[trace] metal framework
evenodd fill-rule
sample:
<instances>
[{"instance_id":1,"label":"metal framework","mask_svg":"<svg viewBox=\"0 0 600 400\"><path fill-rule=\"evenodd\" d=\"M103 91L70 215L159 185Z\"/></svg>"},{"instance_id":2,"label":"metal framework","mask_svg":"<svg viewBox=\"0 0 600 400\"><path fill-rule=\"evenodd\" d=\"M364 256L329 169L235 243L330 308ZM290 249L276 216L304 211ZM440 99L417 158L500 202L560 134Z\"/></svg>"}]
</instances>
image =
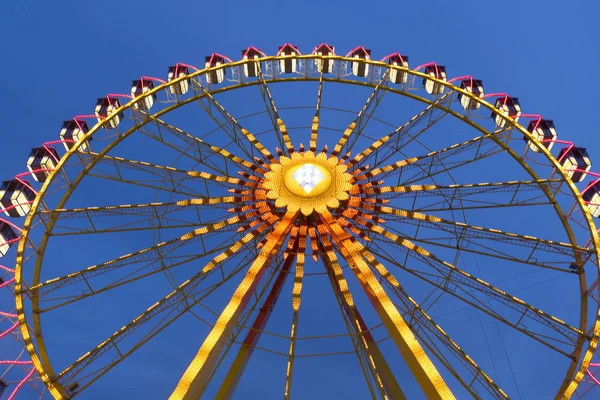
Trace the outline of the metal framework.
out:
<instances>
[{"instance_id":1,"label":"metal framework","mask_svg":"<svg viewBox=\"0 0 600 400\"><path fill-rule=\"evenodd\" d=\"M478 316L517 335L560 361L564 374L548 384L557 400L590 393L596 381L592 358L600 336L598 236L592 217L595 201L584 200L563 157L554 157L545 138L537 135L538 121L531 130L517 123L520 116L503 108L508 102L488 103L470 76L457 85L445 79L445 68L432 63L411 70L400 56L374 62L362 46L341 57L325 44L307 56L288 43L273 58L251 47L238 62L215 53L207 59L204 70L180 63L170 69L168 82L143 76L134 95L107 95L96 108L97 124L88 130L78 123L70 138L61 141L68 151L39 170L44 182L31 201L18 239L15 268L2 267L0 288L14 284L15 309L0 313L0 323L10 325L0 336L14 336L32 359L0 360L16 392L26 384L43 397L46 391L59 400L81 395L177 321L192 315L205 330L189 357L190 362L170 391L170 399L232 398L256 351L269 351L286 361L280 392L286 400L294 397L298 359L328 355L302 353L302 327L311 276L322 275L333 293L346 333L323 335L327 338L346 337L350 346L339 354L354 354L369 394L373 399L406 399L410 378L429 399L480 398L507 399L518 386L505 389L494 372L468 352L472 345L454 338L433 313L437 304L455 300ZM62 367L49 347L48 320L60 312L159 278L168 285L154 302L102 340ZM464 257L489 267L533 271L569 281L569 295L579 313L563 320L540 304L531 302L465 268ZM154 243L69 270L68 265L45 269L56 242L149 233ZM559 230L535 237L524 230L510 230L466 220L476 213L522 212L540 208L554 215ZM288 82L317 85L314 115L302 135L291 131L303 129L284 122L287 107L278 106L275 88ZM371 90L360 109L346 120L336 136L327 131L323 95L339 83ZM253 87L264 103L265 132L245 129L246 119L229 110L225 93ZM73 200L95 183L113 190L155 194L155 198L138 203L101 205ZM476 136L429 149L422 140L449 119L477 131ZM387 99L399 95L423 107L404 122L383 123L376 112ZM167 121L174 110L196 106L216 127L197 135ZM516 177L489 183L464 178L497 157L512 160ZM176 162L150 161L151 150L134 160L128 138L145 138L151 145L177 157ZM268 330L275 306L288 308L292 323L284 334ZM267 335L286 340L285 351L262 345ZM310 255L323 266L317 273L306 265ZM411 378L398 375L398 360L402 361ZM281 295L290 286L291 307ZM384 134L373 133L375 124L386 129ZM229 293L224 303L217 299L223 292ZM493 118L481 118L485 109ZM131 99L121 106L119 97Z\"/></svg>"}]
</instances>

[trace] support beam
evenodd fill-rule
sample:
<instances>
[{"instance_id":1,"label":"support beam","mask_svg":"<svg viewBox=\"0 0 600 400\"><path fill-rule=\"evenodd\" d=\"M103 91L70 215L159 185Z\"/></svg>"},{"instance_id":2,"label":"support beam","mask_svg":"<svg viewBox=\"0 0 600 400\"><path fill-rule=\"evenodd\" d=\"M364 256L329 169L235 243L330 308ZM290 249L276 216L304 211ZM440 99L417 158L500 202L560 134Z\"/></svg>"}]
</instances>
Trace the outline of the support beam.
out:
<instances>
[{"instance_id":1,"label":"support beam","mask_svg":"<svg viewBox=\"0 0 600 400\"><path fill-rule=\"evenodd\" d=\"M251 297L264 273L273 253L278 250L291 228L297 212L287 213L268 235L267 240L261 251L233 295L230 301L221 314L191 363L183 375L174 391L168 400L198 400L207 386L210 375L222 349Z\"/></svg>"},{"instance_id":2,"label":"support beam","mask_svg":"<svg viewBox=\"0 0 600 400\"><path fill-rule=\"evenodd\" d=\"M350 236L330 213L326 212L320 215L326 227L336 244L347 252L348 262L356 266L353 270L365 292L369 298L411 371L428 399L446 400L455 398L447 385L423 349L373 273L359 252L365 248L358 242L353 243Z\"/></svg>"},{"instance_id":3,"label":"support beam","mask_svg":"<svg viewBox=\"0 0 600 400\"><path fill-rule=\"evenodd\" d=\"M334 290L335 295L339 298L344 311L350 320L354 329L357 333L357 339L362 341L362 346L368 354L369 360L374 370L377 379L382 388L389 399L398 400L407 400L377 344L354 303L346 301L342 289L347 284L343 277L341 269L335 260L332 259L332 247L329 239L325 237L323 250L325 250L326 256L322 257Z\"/></svg>"},{"instance_id":4,"label":"support beam","mask_svg":"<svg viewBox=\"0 0 600 400\"><path fill-rule=\"evenodd\" d=\"M285 283L291 265L294 259L293 255L289 254L286 258L284 263L267 297L235 358L215 398L221 400L228 400L232 397L237 387L238 382L246 367L262 333L271 315L277 300Z\"/></svg>"}]
</instances>

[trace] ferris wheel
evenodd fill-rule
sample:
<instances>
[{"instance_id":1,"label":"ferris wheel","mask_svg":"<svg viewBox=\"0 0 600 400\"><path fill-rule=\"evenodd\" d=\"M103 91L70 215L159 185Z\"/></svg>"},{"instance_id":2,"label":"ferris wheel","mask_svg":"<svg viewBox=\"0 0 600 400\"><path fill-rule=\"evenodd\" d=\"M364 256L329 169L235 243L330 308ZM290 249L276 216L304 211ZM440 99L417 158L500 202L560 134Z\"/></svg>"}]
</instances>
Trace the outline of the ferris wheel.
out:
<instances>
[{"instance_id":1,"label":"ferris wheel","mask_svg":"<svg viewBox=\"0 0 600 400\"><path fill-rule=\"evenodd\" d=\"M429 62L410 69L408 56L395 52L378 61L362 46L339 56L332 45L320 44L309 55L286 43L271 57L253 46L243 51L238 62L216 52L205 59L204 69L180 62L168 68L166 79L144 76L133 81L127 93L112 93L98 99L93 114L78 115L64 122L57 138L31 150L26 171L1 184L0 258L0 289L17 303L0 314L0 395L9 398L119 398L119 389L109 384L117 377L128 381L147 398L191 399L206 398L228 399L261 387L257 398L318 397L318 393L342 393L347 384L356 398L391 399L415 398L414 392L431 399L477 398L488 399L525 398L532 387L546 399L591 398L599 391L600 360L594 357L600 332L598 237L593 218L600 216L600 175L593 173L587 150L559 138L553 120L522 112L518 97L485 91L483 81L469 75L453 77L439 63Z\"/></svg>"}]
</instances>

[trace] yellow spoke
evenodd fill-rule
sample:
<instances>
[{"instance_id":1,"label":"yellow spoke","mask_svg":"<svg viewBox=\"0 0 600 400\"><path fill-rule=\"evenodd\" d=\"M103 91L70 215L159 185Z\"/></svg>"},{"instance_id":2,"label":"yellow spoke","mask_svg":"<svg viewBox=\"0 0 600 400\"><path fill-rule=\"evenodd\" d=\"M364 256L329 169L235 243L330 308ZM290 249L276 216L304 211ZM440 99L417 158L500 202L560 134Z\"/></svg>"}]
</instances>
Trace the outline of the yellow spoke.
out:
<instances>
[{"instance_id":1,"label":"yellow spoke","mask_svg":"<svg viewBox=\"0 0 600 400\"><path fill-rule=\"evenodd\" d=\"M378 83L375 87L354 121L350 123L348 127L336 145L331 154L333 156L338 156L354 132L354 138L348 145L346 149L347 153L351 151L354 145L369 121L383 97L387 91L382 89L387 86L389 74L389 70L386 70Z\"/></svg>"},{"instance_id":2,"label":"yellow spoke","mask_svg":"<svg viewBox=\"0 0 600 400\"><path fill-rule=\"evenodd\" d=\"M423 161L430 162L425 167L439 166L443 166L442 161L444 159L474 148L480 148L485 144L492 143L491 137L493 134L488 133L464 142L455 144L449 147L416 157L410 157L382 167L372 169L358 176L355 180L359 181L378 176L384 177L389 175L393 172L402 169L406 169L410 166L421 166ZM487 156L487 153L482 153L477 156L465 161L458 166L470 163ZM430 172L429 176L434 175L434 172ZM457 168L455 164L452 168ZM417 180L413 178L411 181Z\"/></svg>"},{"instance_id":3,"label":"yellow spoke","mask_svg":"<svg viewBox=\"0 0 600 400\"><path fill-rule=\"evenodd\" d=\"M224 124L215 117L213 115L209 108L201 104L202 106L209 114L225 131L229 135L234 137L230 138L235 141L241 149L245 152L247 156L251 156L243 146L239 145L239 141L236 139L241 139L239 136L240 134L254 146L258 150L261 155L271 162L277 162L274 157L256 137L247 130L241 126L237 120L215 99L213 95L200 85L196 85L216 109L223 117L226 120ZM225 126L229 126L233 125L233 135L225 129Z\"/></svg>"},{"instance_id":4,"label":"yellow spoke","mask_svg":"<svg viewBox=\"0 0 600 400\"><path fill-rule=\"evenodd\" d=\"M424 110L414 116L408 121L393 132L380 138L372 143L369 147L364 150L348 162L349 166L359 163L364 162L374 155L379 153L383 149L387 147L390 148L390 153L381 160L376 163L380 164L391 157L394 153L398 153L408 144L430 128L443 117L448 113L437 107L445 101L452 98L451 91L444 95L434 103L429 104ZM426 127L422 129L413 135L409 135L409 131L425 119L428 120ZM404 141L405 136L409 136L409 140ZM435 112L440 113L436 115L432 114Z\"/></svg>"},{"instance_id":5,"label":"yellow spoke","mask_svg":"<svg viewBox=\"0 0 600 400\"><path fill-rule=\"evenodd\" d=\"M214 364L217 360L221 350L247 303L248 299L254 292L272 256L273 252L277 251L291 228L298 211L291 213L287 213L267 236L267 240L246 275L219 317L215 325L207 337L189 366L186 370L175 389L169 398L171 400L197 400L203 393Z\"/></svg>"},{"instance_id":6,"label":"yellow spoke","mask_svg":"<svg viewBox=\"0 0 600 400\"><path fill-rule=\"evenodd\" d=\"M473 376L473 380L468 383L463 380L462 377L451 368L436 351L432 351L436 356L471 393L475 396L470 387L477 381L484 386L485 389L497 399L507 399L508 397L498 386L475 362L458 344L447 335L440 326L436 324L428 314L421 308L417 302L408 295L395 277L364 247L360 253L367 261L393 289L395 289L400 300L407 306L405 312L407 316L411 315L416 322L433 333L440 342L444 343L447 348L451 349L453 355L459 359L461 363L470 365L468 368ZM415 312L421 315L419 317L415 316ZM432 350L432 346L427 346Z\"/></svg>"},{"instance_id":7,"label":"yellow spoke","mask_svg":"<svg viewBox=\"0 0 600 400\"><path fill-rule=\"evenodd\" d=\"M317 102L315 115L312 121L310 142L309 145L309 150L316 153L317 147L318 132L319 124L319 120L321 107L321 103L323 87L323 70L320 75L319 82L319 86L317 96Z\"/></svg>"},{"instance_id":8,"label":"yellow spoke","mask_svg":"<svg viewBox=\"0 0 600 400\"><path fill-rule=\"evenodd\" d=\"M323 236L322 240L326 256L325 265L334 288L335 295L341 297L341 303L350 320L351 326L356 332L356 337L361 341L360 343L366 352L378 385L385 398L402 400L406 398L392 372L370 331L369 331L353 301L351 295L348 290L348 285L343 275L343 272L338 262L335 254L332 250L333 246L327 236ZM348 253L344 249L339 249L348 262L349 260ZM350 263L353 269L357 269L355 265L349 262ZM348 293L347 297L344 292Z\"/></svg>"},{"instance_id":9,"label":"yellow spoke","mask_svg":"<svg viewBox=\"0 0 600 400\"><path fill-rule=\"evenodd\" d=\"M358 242L353 243L349 236L328 211L321 214L329 232L336 244L347 252L348 262L355 265L353 269L361 285L372 302L378 314L384 323L390 335L426 396L432 399L454 399L454 396L402 317L387 295L379 282L373 275L360 253L364 247Z\"/></svg>"},{"instance_id":10,"label":"yellow spoke","mask_svg":"<svg viewBox=\"0 0 600 400\"><path fill-rule=\"evenodd\" d=\"M118 349L117 345L134 331L140 328L146 323L158 315L163 313L184 302L188 302L183 312L189 309L226 282L225 278L212 289L200 296L194 293L199 284L227 259L246 247L257 235L258 235L259 229L249 233L236 242L225 251L216 256L204 267L202 271L180 285L174 290L113 334L107 339L85 354L59 374L58 379L63 387L68 384L73 386L75 380L85 368L111 349L116 349L119 356L108 366L103 368L98 372L83 377L79 380L87 382L77 383L77 390L80 391L91 384L119 363L180 316L182 313L166 322L143 341L133 346L130 350ZM240 269L236 269L230 276L235 275ZM264 224L264 230L269 225Z\"/></svg>"},{"instance_id":11,"label":"yellow spoke","mask_svg":"<svg viewBox=\"0 0 600 400\"><path fill-rule=\"evenodd\" d=\"M289 400L291 397L291 388L295 355L296 341L299 313L303 283L305 255L307 227L303 225L300 230L300 235L298 239L298 244L296 250L296 259L294 283L292 291L292 303L293 311L292 324L290 338L290 343L286 373L285 389L284 394L284 399Z\"/></svg>"},{"instance_id":12,"label":"yellow spoke","mask_svg":"<svg viewBox=\"0 0 600 400\"><path fill-rule=\"evenodd\" d=\"M35 291L39 294L46 294L52 291L74 283L84 281L89 284L88 279L101 274L121 268L127 265L147 259L150 255L155 254L159 255L176 248L194 239L242 221L241 217L235 216L225 220L198 228L175 239L160 243L151 247L140 250L103 263L91 266L83 270L71 273L64 276L51 279L28 288L25 292L30 292Z\"/></svg>"},{"instance_id":13,"label":"yellow spoke","mask_svg":"<svg viewBox=\"0 0 600 400\"><path fill-rule=\"evenodd\" d=\"M585 338L584 332L506 292L474 276L439 258L424 248L415 244L408 240L386 230L380 226L373 226L372 231L378 234L405 249L417 259L430 266L440 274L439 278L453 283L454 290L449 290L446 283L443 287L434 281L437 277L400 265L393 257L388 257L389 261L474 307L564 355L570 358L570 351L577 343ZM535 331L531 326L535 326L539 329L540 325L562 336L567 341L548 336L544 333ZM512 309L512 313L504 317L490 305L492 300L498 305L503 305ZM485 301L474 297L475 292L485 295ZM557 347L557 343L564 345L568 344L571 349L565 350ZM471 300L458 293L459 289L475 300Z\"/></svg>"},{"instance_id":14,"label":"yellow spoke","mask_svg":"<svg viewBox=\"0 0 600 400\"><path fill-rule=\"evenodd\" d=\"M270 291L255 320L240 348L214 400L226 400L232 397L237 387L238 382L244 371L252 355L260 337L271 315L277 300L287 279L290 267L295 257L295 251L297 250L295 238L295 232L299 229L293 226L290 240L288 242L288 251L284 253L284 261L279 269L279 265L274 269L279 271Z\"/></svg>"},{"instance_id":15,"label":"yellow spoke","mask_svg":"<svg viewBox=\"0 0 600 400\"><path fill-rule=\"evenodd\" d=\"M235 196L224 196L226 197L202 198L193 198L167 203L163 202L140 204L130 204L109 206L87 207L68 209L39 210L36 214L44 218L50 218L54 217L58 220L72 218L88 218L91 216L110 216L123 215L152 214L152 210L164 210L167 212L175 211L186 207L203 206L201 205L213 206L221 204L231 204L239 201L239 198Z\"/></svg>"},{"instance_id":16,"label":"yellow spoke","mask_svg":"<svg viewBox=\"0 0 600 400\"><path fill-rule=\"evenodd\" d=\"M279 116L278 111L262 71L258 63L257 74L258 80L260 84L259 89L271 121L273 125L274 132L279 143L282 149L287 149L287 156L293 152L293 148L286 128Z\"/></svg>"},{"instance_id":17,"label":"yellow spoke","mask_svg":"<svg viewBox=\"0 0 600 400\"><path fill-rule=\"evenodd\" d=\"M569 243L560 242L539 238L532 236L506 232L496 229L470 225L462 222L448 220L432 215L386 206L377 206L375 209L385 215L391 215L403 218L409 220L426 222L433 226L437 224L448 225L458 228L457 236L461 236L465 233L469 233L478 232L487 234L490 240L497 240L520 244L527 247L540 248L556 253L572 255L576 251L588 253L590 250L580 246L574 246Z\"/></svg>"},{"instance_id":18,"label":"yellow spoke","mask_svg":"<svg viewBox=\"0 0 600 400\"><path fill-rule=\"evenodd\" d=\"M233 154L222 148L210 144L201 139L186 132L162 120L147 113L139 109L137 111L156 122L157 126L161 127L162 126L172 134L178 137L189 145L197 147L198 156L196 160L207 166L216 170L221 173L226 174L225 172L212 163L208 164L206 163L212 156L219 155L224 161L228 160L232 161L235 165L249 169L253 169L255 166L251 162ZM161 142L166 144L162 136L158 137L151 135L151 137ZM189 152L184 152L182 153L189 156ZM173 148L175 146L168 146Z\"/></svg>"}]
</instances>

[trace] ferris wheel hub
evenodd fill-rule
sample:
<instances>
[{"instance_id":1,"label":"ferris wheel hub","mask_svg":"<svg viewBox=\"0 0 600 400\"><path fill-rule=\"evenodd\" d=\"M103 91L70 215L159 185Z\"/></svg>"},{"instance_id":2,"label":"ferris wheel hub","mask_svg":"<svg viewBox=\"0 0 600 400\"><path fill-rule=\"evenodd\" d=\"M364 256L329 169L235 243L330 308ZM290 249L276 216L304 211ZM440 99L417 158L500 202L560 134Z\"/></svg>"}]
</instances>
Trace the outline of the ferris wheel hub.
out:
<instances>
[{"instance_id":1,"label":"ferris wheel hub","mask_svg":"<svg viewBox=\"0 0 600 400\"><path fill-rule=\"evenodd\" d=\"M281 156L279 163L270 164L270 171L266 173L263 188L267 190L267 197L274 200L276 207L286 208L290 211L296 211L300 210L302 214L309 215L314 212L322 213L329 209L339 208L340 202L349 199L348 193L352 186L352 175L346 172L348 167L336 157L327 154L323 152L316 154L308 150L307 152L294 152L289 157Z\"/></svg>"}]
</instances>

